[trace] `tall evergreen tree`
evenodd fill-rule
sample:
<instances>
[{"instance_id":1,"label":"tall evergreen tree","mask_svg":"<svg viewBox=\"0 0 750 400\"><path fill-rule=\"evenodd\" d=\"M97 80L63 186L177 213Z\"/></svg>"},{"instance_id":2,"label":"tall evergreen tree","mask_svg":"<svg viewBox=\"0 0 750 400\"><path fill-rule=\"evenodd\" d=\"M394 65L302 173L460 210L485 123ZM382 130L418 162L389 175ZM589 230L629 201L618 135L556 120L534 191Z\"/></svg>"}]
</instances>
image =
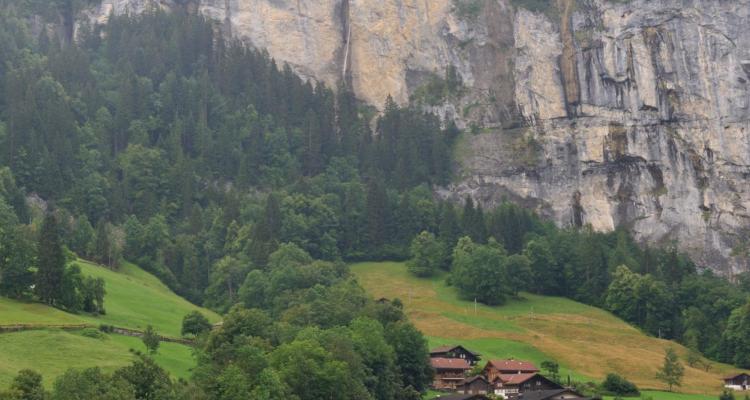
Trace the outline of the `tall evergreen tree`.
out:
<instances>
[{"instance_id":1,"label":"tall evergreen tree","mask_svg":"<svg viewBox=\"0 0 750 400\"><path fill-rule=\"evenodd\" d=\"M59 237L59 230L56 218L53 212L48 212L45 217L41 228L38 245L38 269L35 290L41 301L50 305L57 305L63 296L63 281L65 265L65 259Z\"/></svg>"},{"instance_id":2,"label":"tall evergreen tree","mask_svg":"<svg viewBox=\"0 0 750 400\"><path fill-rule=\"evenodd\" d=\"M281 226L282 220L280 200L277 194L271 192L266 199L265 208L260 220L253 229L252 235L248 250L250 258L256 266L264 266L267 264L269 255L275 251L278 247L281 234Z\"/></svg>"},{"instance_id":3,"label":"tall evergreen tree","mask_svg":"<svg viewBox=\"0 0 750 400\"><path fill-rule=\"evenodd\" d=\"M108 224L104 219L100 219L97 224L95 233L94 244L94 256L96 261L111 268L115 265L112 255L112 246Z\"/></svg>"},{"instance_id":4,"label":"tall evergreen tree","mask_svg":"<svg viewBox=\"0 0 750 400\"><path fill-rule=\"evenodd\" d=\"M368 188L366 206L368 233L368 241L372 251L376 250L386 242L388 231L388 219L389 219L387 194L381 180L374 178L368 182Z\"/></svg>"}]
</instances>

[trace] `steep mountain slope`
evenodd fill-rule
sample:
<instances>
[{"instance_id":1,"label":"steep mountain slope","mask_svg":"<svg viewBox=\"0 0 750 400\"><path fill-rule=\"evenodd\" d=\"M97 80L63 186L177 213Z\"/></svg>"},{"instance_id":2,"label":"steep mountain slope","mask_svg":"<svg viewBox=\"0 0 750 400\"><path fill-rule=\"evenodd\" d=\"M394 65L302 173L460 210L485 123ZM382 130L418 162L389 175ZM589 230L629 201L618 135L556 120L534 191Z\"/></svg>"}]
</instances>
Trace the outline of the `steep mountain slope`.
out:
<instances>
[{"instance_id":1,"label":"steep mountain slope","mask_svg":"<svg viewBox=\"0 0 750 400\"><path fill-rule=\"evenodd\" d=\"M360 282L374 297L397 298L401 299L410 318L430 339L431 345L460 343L483 354L484 359L513 357L528 359L538 363L552 359L561 363L561 375L581 380L601 380L608 372L617 372L634 381L639 387L663 390L665 386L655 378L656 371L661 365L666 347L674 347L683 357L687 350L676 343L648 336L605 311L566 299L523 294L523 300L515 300L499 307L490 307L457 299L455 290L444 285L444 277L429 279L419 279L409 275L403 263L359 263L351 267ZM723 375L735 370L729 366L711 362L711 370L687 367L681 391L697 394L714 395L720 392Z\"/></svg>"},{"instance_id":2,"label":"steep mountain slope","mask_svg":"<svg viewBox=\"0 0 750 400\"><path fill-rule=\"evenodd\" d=\"M639 239L652 242L676 241L700 263L729 274L747 269L747 242L743 233L748 227L750 196L745 183L750 173L750 28L750 2L702 0L563 0L551 1L519 0L294 0L104 0L101 5L85 12L89 21L104 22L110 13L140 12L150 8L183 8L212 17L227 32L269 52L274 58L290 64L300 75L320 79L332 86L349 85L361 99L380 107L388 93L401 104L453 65L466 87L456 97L428 99L432 109L476 133L465 137L456 184L440 192L443 196L457 199L469 195L492 205L506 196L527 204L562 225L590 225L601 231L629 225Z\"/></svg>"},{"instance_id":3,"label":"steep mountain slope","mask_svg":"<svg viewBox=\"0 0 750 400\"><path fill-rule=\"evenodd\" d=\"M161 335L179 337L183 315L193 310L199 310L213 322L219 321L220 317L211 311L195 306L173 293L155 277L132 264L124 263L117 272L83 261L79 261L83 274L103 278L106 284L105 308L108 314L98 317L71 314L36 303L25 303L0 297L0 328L15 325L35 326L34 330L0 334L0 387L5 387L20 369L31 368L43 374L46 385L51 385L55 378L69 368L85 368L97 366L110 371L127 364L134 358L129 349L146 350L139 338L117 335L106 335L101 338L94 338L83 335L81 330L65 330L59 329L75 325L91 325L108 324L141 331L150 323ZM162 342L155 360L177 378L189 378L189 369L194 366L191 347L180 344Z\"/></svg>"}]
</instances>

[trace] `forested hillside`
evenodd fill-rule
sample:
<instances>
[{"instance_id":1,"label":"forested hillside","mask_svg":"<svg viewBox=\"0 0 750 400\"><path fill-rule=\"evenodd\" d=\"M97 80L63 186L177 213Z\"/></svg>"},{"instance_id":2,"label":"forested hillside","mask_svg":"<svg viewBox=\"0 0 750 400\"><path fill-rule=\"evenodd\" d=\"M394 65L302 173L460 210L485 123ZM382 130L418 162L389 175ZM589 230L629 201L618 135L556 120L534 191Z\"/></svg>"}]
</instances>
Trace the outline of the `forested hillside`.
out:
<instances>
[{"instance_id":1,"label":"forested hillside","mask_svg":"<svg viewBox=\"0 0 750 400\"><path fill-rule=\"evenodd\" d=\"M197 365L190 386L178 385L147 356L113 372L96 370L68 373L53 382L52 398L68 398L69 393L107 390L119 398L246 398L291 399L347 398L408 399L420 397L431 377L425 340L396 307L375 304L350 276L341 258L407 257L408 243L419 227L396 238L385 216L402 203L404 215L411 215L419 202L432 205L429 184L448 181L450 143L458 133L455 129L443 130L435 117L390 103L387 111L370 130L373 113L344 91L336 97L331 89L301 81L288 67L279 67L268 57L237 42L227 42L200 16L160 13L112 19L107 26L79 32L79 41L71 44L56 28L58 9L31 17L38 9L3 3L0 25L2 66L0 148L2 169L0 271L1 295L24 301L38 301L75 313L107 313L108 286L103 284L101 310L84 308L88 274L69 262L75 254L117 270L126 259L144 267L184 297L227 314L221 327L198 339ZM3 396L26 398L41 390L41 376L22 370ZM117 302L118 312L102 318L115 321L122 310Z\"/></svg>"},{"instance_id":2,"label":"forested hillside","mask_svg":"<svg viewBox=\"0 0 750 400\"><path fill-rule=\"evenodd\" d=\"M69 248L79 254L112 265L121 255L153 271L177 291L195 301L202 301L204 291L211 283L207 267L228 254L246 256L257 266L263 266L275 242L297 241L316 258L369 257L382 253L385 242L402 243L366 221L379 219L371 215L403 200L403 208L413 208L419 197L430 198L428 190L406 198L389 188L405 190L421 183L445 182L448 176L450 143L457 131L441 131L438 120L413 109L401 109L392 103L377 124L377 137L370 129L370 114L346 92L336 98L330 89L302 81L287 68L279 67L264 54L217 36L212 25L198 16L151 14L140 17L115 18L101 30L81 32L79 45L62 45L58 37L43 33L37 38L30 37L23 21L8 15L3 26L3 125L0 140L2 164L9 167L18 187L58 207ZM23 222L29 222L22 192L13 192L11 200ZM369 241L351 242L355 237L364 238L369 227ZM403 245L390 252L403 255Z\"/></svg>"},{"instance_id":3,"label":"forested hillside","mask_svg":"<svg viewBox=\"0 0 750 400\"><path fill-rule=\"evenodd\" d=\"M489 211L469 198L461 205L436 200L433 188L451 181L451 153L460 130L415 106L399 106L389 98L382 113L357 101L347 87L331 88L303 80L263 52L223 37L216 25L199 16L178 12L112 17L105 26L82 26L74 43L55 27L65 12L31 3L0 2L0 269L0 295L47 304L74 312L106 313L106 293L64 261L76 255L116 269L126 260L145 268L186 299L225 314L222 326L198 338L197 365L188 388L174 384L148 357L112 374L91 371L89 378L70 376L82 385L104 380L114 387L137 387L136 398L207 398L318 399L416 399L430 381L425 338L409 323L398 302L373 302L354 279L344 262L412 258L415 274L428 276L439 269L451 270L450 281L467 298L483 293L487 304L501 304L522 290L567 297L608 309L651 334L683 341L696 352L741 366L750 366L750 312L747 281L741 287L702 271L668 245L661 248L638 247L624 230L602 235L587 229L559 229L509 202ZM143 386L139 375L146 370L159 382ZM54 282L70 284L55 294ZM32 18L41 6L48 13ZM54 390L64 393L65 379Z\"/></svg>"}]
</instances>

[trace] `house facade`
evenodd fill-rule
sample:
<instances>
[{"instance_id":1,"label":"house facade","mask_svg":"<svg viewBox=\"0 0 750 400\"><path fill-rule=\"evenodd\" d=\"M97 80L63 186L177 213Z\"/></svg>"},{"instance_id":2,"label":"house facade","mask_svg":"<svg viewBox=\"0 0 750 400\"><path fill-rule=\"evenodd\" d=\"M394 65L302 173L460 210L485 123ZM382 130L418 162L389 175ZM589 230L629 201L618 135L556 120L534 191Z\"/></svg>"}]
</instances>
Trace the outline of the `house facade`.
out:
<instances>
[{"instance_id":1,"label":"house facade","mask_svg":"<svg viewBox=\"0 0 750 400\"><path fill-rule=\"evenodd\" d=\"M451 394L453 395L442 396L437 399L441 400L491 400L486 395L482 394Z\"/></svg>"},{"instance_id":2,"label":"house facade","mask_svg":"<svg viewBox=\"0 0 750 400\"><path fill-rule=\"evenodd\" d=\"M581 394L570 388L565 388L563 389L533 391L520 394L517 400L590 400Z\"/></svg>"},{"instance_id":3,"label":"house facade","mask_svg":"<svg viewBox=\"0 0 750 400\"><path fill-rule=\"evenodd\" d=\"M745 391L746 390L750 390L750 375L747 373L738 373L724 378L724 386L729 389Z\"/></svg>"},{"instance_id":4,"label":"house facade","mask_svg":"<svg viewBox=\"0 0 750 400\"><path fill-rule=\"evenodd\" d=\"M444 358L436 357L431 359L431 365L435 371L435 374L432 387L438 390L448 390L455 391L459 385L463 383L466 377L466 373L471 369L469 362L464 359L456 358Z\"/></svg>"},{"instance_id":5,"label":"house facade","mask_svg":"<svg viewBox=\"0 0 750 400\"><path fill-rule=\"evenodd\" d=\"M498 374L491 382L493 386L493 392L497 395L501 395L507 399L514 399L525 393L564 389L560 385L537 373Z\"/></svg>"},{"instance_id":6,"label":"house facade","mask_svg":"<svg viewBox=\"0 0 750 400\"><path fill-rule=\"evenodd\" d=\"M431 350L430 357L441 358L458 358L466 360L472 366L477 364L481 359L481 355L466 348L460 345L448 345L446 346L441 346Z\"/></svg>"},{"instance_id":7,"label":"house facade","mask_svg":"<svg viewBox=\"0 0 750 400\"><path fill-rule=\"evenodd\" d=\"M493 387L487 379L483 375L480 375L465 379L456 389L457 393L464 394L489 394L494 393Z\"/></svg>"}]
</instances>

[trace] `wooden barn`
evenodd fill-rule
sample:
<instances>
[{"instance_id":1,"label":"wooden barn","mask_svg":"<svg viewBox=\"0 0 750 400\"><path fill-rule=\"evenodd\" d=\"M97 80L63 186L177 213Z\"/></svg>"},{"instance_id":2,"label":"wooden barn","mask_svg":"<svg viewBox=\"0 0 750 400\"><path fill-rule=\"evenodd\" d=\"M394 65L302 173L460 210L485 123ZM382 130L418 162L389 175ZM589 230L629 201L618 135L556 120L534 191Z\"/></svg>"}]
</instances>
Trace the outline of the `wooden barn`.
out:
<instances>
[{"instance_id":1,"label":"wooden barn","mask_svg":"<svg viewBox=\"0 0 750 400\"><path fill-rule=\"evenodd\" d=\"M729 389L745 391L750 389L750 375L744 372L731 375L724 378L724 386Z\"/></svg>"}]
</instances>

